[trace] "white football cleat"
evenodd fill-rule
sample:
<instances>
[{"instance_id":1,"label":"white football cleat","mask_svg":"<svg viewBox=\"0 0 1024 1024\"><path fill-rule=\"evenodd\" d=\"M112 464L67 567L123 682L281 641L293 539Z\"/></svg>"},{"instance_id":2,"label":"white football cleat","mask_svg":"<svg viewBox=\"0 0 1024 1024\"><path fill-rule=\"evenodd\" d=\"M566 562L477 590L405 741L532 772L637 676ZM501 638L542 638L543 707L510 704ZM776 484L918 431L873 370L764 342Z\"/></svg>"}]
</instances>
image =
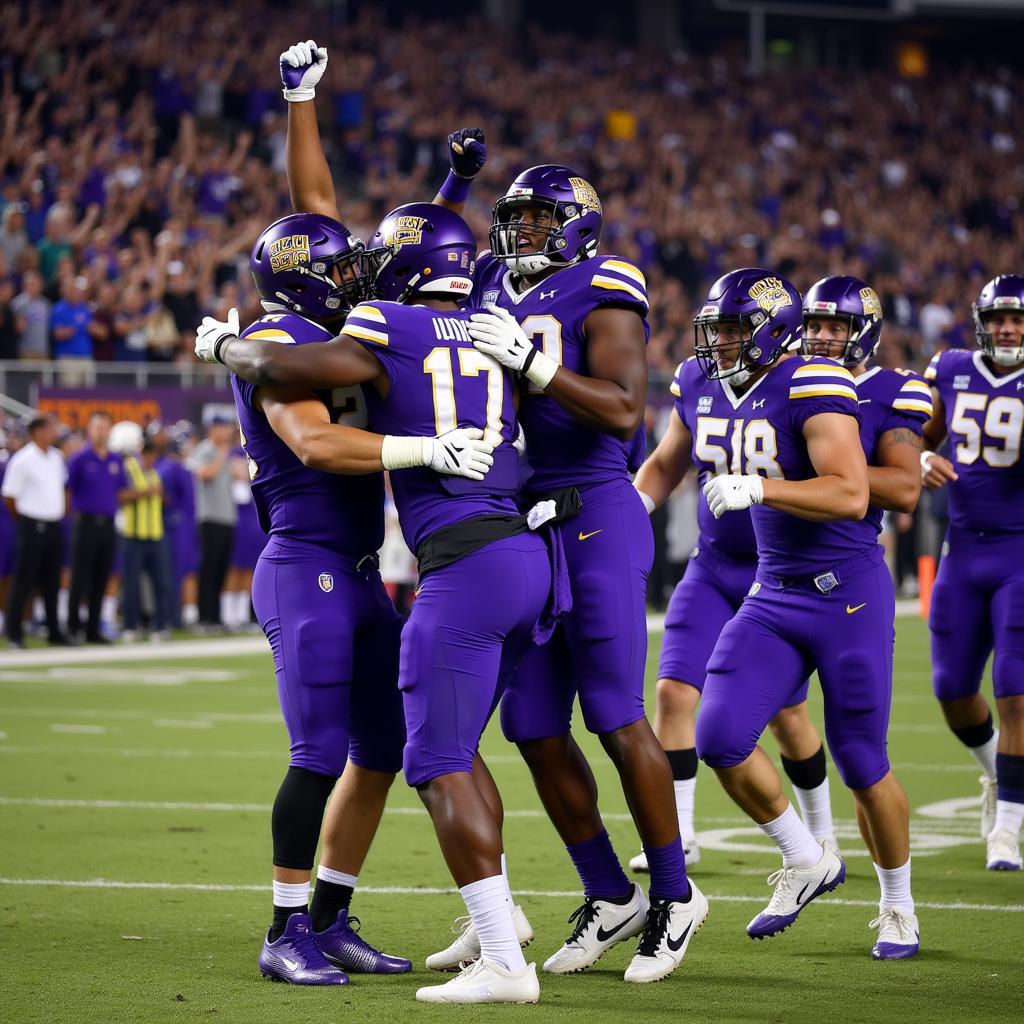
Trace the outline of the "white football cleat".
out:
<instances>
[{"instance_id":1,"label":"white football cleat","mask_svg":"<svg viewBox=\"0 0 1024 1024\"><path fill-rule=\"evenodd\" d=\"M644 929L649 907L648 900L640 888L634 882L632 898L624 904L588 898L568 919L575 924L574 930L560 949L545 961L542 969L548 973L565 974L579 972L593 965L614 945L640 934Z\"/></svg>"},{"instance_id":2,"label":"white football cleat","mask_svg":"<svg viewBox=\"0 0 1024 1024\"><path fill-rule=\"evenodd\" d=\"M981 786L981 811L980 832L981 838L986 839L992 831L995 825L997 806L997 782L986 775L982 775L979 779Z\"/></svg>"},{"instance_id":3,"label":"white football cleat","mask_svg":"<svg viewBox=\"0 0 1024 1024\"><path fill-rule=\"evenodd\" d=\"M478 937L470 918L465 916L456 919L452 929L458 936L448 947L427 957L425 965L428 969L445 972L458 970L463 963L479 959L481 951ZM521 947L526 947L534 939L534 932L521 906L516 905L513 911L512 920Z\"/></svg>"},{"instance_id":4,"label":"white football cleat","mask_svg":"<svg viewBox=\"0 0 1024 1024\"><path fill-rule=\"evenodd\" d=\"M1022 858L1018 836L1007 829L994 829L987 835L987 857L986 868L991 871L1020 871L1022 867Z\"/></svg>"},{"instance_id":5,"label":"white football cleat","mask_svg":"<svg viewBox=\"0 0 1024 1024\"><path fill-rule=\"evenodd\" d=\"M823 847L822 857L817 864L809 868L781 868L768 877L768 883L776 887L768 906L753 919L747 927L747 934L756 939L773 936L792 925L802 910L816 897L838 888L845 880L845 864L833 851Z\"/></svg>"},{"instance_id":6,"label":"white football cleat","mask_svg":"<svg viewBox=\"0 0 1024 1024\"><path fill-rule=\"evenodd\" d=\"M682 838L682 844L687 871L699 864L701 856L699 847L696 838ZM646 854L642 849L641 852L629 860L629 869L635 873L648 874L649 870Z\"/></svg>"},{"instance_id":7,"label":"white football cleat","mask_svg":"<svg viewBox=\"0 0 1024 1024\"><path fill-rule=\"evenodd\" d=\"M684 958L689 942L705 921L709 912L708 900L690 880L691 897L688 902L652 900L648 913L646 925L636 953L624 976L625 982L648 983L665 979L677 968Z\"/></svg>"},{"instance_id":8,"label":"white football cleat","mask_svg":"<svg viewBox=\"0 0 1024 1024\"><path fill-rule=\"evenodd\" d=\"M911 958L918 954L920 942L920 930L916 915L893 908L880 912L880 916L869 922L869 928L879 928L878 938L871 951L872 960L894 960Z\"/></svg>"},{"instance_id":9,"label":"white football cleat","mask_svg":"<svg viewBox=\"0 0 1024 1024\"><path fill-rule=\"evenodd\" d=\"M831 851L834 854L841 859L841 852L837 840L833 834L832 836L828 836L820 840L823 849Z\"/></svg>"},{"instance_id":10,"label":"white football cleat","mask_svg":"<svg viewBox=\"0 0 1024 1024\"><path fill-rule=\"evenodd\" d=\"M457 976L444 984L424 987L417 990L416 999L421 1002L455 1004L504 1003L538 1003L540 992L535 963L531 963L521 972L513 973L494 963L481 958L463 968Z\"/></svg>"}]
</instances>

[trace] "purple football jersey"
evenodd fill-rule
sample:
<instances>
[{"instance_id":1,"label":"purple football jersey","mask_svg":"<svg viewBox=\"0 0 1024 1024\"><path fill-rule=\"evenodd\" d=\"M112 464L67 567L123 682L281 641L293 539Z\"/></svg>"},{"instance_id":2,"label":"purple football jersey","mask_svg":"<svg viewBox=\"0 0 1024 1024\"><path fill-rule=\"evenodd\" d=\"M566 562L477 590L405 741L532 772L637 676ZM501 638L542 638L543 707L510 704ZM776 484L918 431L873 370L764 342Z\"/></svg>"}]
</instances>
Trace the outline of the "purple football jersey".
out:
<instances>
[{"instance_id":1,"label":"purple football jersey","mask_svg":"<svg viewBox=\"0 0 1024 1024\"><path fill-rule=\"evenodd\" d=\"M285 536L330 548L336 552L358 558L378 550L383 541L383 474L351 476L326 473L306 467L274 432L265 417L252 403L256 386L233 375L231 379L244 449L248 459L252 493L261 528L268 534ZM294 313L273 313L260 318L242 332L241 337L299 345L331 340L333 332ZM354 387L316 393L330 410L331 420L359 428L366 426L366 406L361 388Z\"/></svg>"},{"instance_id":2,"label":"purple football jersey","mask_svg":"<svg viewBox=\"0 0 1024 1024\"><path fill-rule=\"evenodd\" d=\"M748 388L743 403L762 416L746 421L743 427L743 461L738 471L789 480L809 479L816 476L802 432L805 421L818 414L837 413L859 418L855 383L848 370L823 357L797 356L780 361ZM865 519L813 522L760 504L750 510L757 545L760 568L778 577L809 576L829 570L837 564L877 547L875 526Z\"/></svg>"},{"instance_id":3,"label":"purple football jersey","mask_svg":"<svg viewBox=\"0 0 1024 1024\"><path fill-rule=\"evenodd\" d=\"M514 288L511 271L486 251L477 261L472 302L478 305L498 305L516 317L525 332L546 355L575 373L589 374L584 320L593 310L604 307L619 307L635 311L644 321L645 335L650 333L647 323L648 301L644 276L632 263L614 256L598 256L555 272L521 294ZM623 441L585 424L551 398L532 389L523 396L518 413L527 439L527 456L533 473L526 486L530 492L538 493L570 485L589 485L626 478L633 440Z\"/></svg>"},{"instance_id":4,"label":"purple football jersey","mask_svg":"<svg viewBox=\"0 0 1024 1024\"><path fill-rule=\"evenodd\" d=\"M931 390L921 377L908 371L874 367L854 378L858 396L861 439L868 465L877 465L877 449L879 440L886 432L897 429L908 429L920 436L932 413ZM877 533L881 531L883 511L880 507L870 506L864 521L870 522Z\"/></svg>"},{"instance_id":5,"label":"purple football jersey","mask_svg":"<svg viewBox=\"0 0 1024 1024\"><path fill-rule=\"evenodd\" d=\"M391 475L392 488L405 541L414 552L422 541L438 529L474 517L493 514L517 514L518 510L511 496L517 491L519 476L518 455L512 444L518 430L513 400L515 387L510 376L494 360L475 349L466 327L473 309L448 312L384 301L362 303L350 312L341 333L366 347L384 366L391 384L387 398L381 399L371 387L367 389L368 420L373 431L388 434L432 436L460 427L478 427L495 447L495 462L483 482L442 476L427 468L406 469Z\"/></svg>"},{"instance_id":6,"label":"purple football jersey","mask_svg":"<svg viewBox=\"0 0 1024 1024\"><path fill-rule=\"evenodd\" d=\"M948 484L950 523L967 530L1024 532L1024 463L1021 459L1024 424L1024 368L1002 375L995 374L980 350L946 350L934 356L924 375L936 390L944 405L946 427L950 442L949 457L959 478Z\"/></svg>"},{"instance_id":7,"label":"purple football jersey","mask_svg":"<svg viewBox=\"0 0 1024 1024\"><path fill-rule=\"evenodd\" d=\"M679 365L670 389L674 397L674 409L692 436L691 459L697 471L700 487L714 475L746 472L743 451L748 423L757 419L764 402L756 397L747 400L753 388L738 396L727 380L710 380L703 374L696 359L692 357ZM716 520L705 500L698 501L698 519L701 543L734 559L757 560L757 549L749 511L735 512ZM750 472L758 471L757 463L750 463ZM757 427L749 434L752 444ZM753 455L752 447L746 455Z\"/></svg>"}]
</instances>

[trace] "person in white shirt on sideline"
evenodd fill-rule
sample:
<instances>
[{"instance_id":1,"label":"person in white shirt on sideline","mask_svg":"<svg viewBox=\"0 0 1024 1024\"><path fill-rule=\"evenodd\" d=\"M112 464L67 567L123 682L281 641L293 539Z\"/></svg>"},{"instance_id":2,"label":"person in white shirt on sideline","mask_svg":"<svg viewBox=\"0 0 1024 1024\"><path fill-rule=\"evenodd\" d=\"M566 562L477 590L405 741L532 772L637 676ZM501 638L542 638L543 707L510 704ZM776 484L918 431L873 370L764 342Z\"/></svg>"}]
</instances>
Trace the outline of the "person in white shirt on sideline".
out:
<instances>
[{"instance_id":1,"label":"person in white shirt on sideline","mask_svg":"<svg viewBox=\"0 0 1024 1024\"><path fill-rule=\"evenodd\" d=\"M50 644L69 645L73 642L59 629L57 604L63 548L60 525L65 513L66 464L59 451L53 447L56 427L50 418L37 417L28 424L29 442L10 458L3 481L2 496L16 523L15 563L6 619L6 633L11 647L23 648L23 608L34 590L38 588L42 594Z\"/></svg>"}]
</instances>

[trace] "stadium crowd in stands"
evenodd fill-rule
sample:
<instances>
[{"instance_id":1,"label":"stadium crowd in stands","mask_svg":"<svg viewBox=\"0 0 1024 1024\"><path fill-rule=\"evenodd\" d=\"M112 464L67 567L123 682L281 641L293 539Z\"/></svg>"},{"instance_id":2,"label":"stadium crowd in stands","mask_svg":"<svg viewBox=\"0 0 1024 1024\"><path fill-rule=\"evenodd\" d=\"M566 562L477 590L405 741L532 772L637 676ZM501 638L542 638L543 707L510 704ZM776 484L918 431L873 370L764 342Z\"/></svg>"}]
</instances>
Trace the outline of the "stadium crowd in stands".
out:
<instances>
[{"instance_id":1,"label":"stadium crowd in stands","mask_svg":"<svg viewBox=\"0 0 1024 1024\"><path fill-rule=\"evenodd\" d=\"M459 50L448 45L452 26L442 21L384 25L385 14L366 8L353 24L332 24L327 10L317 12L307 27L334 55L320 103L325 140L350 227L364 235L395 202L429 198L446 171L445 137L459 123L485 125L491 156L474 191L468 215L484 240L492 202L521 167L543 162L567 162L596 183L606 205L604 248L635 260L649 276L652 300L651 367L669 371L691 347L693 305L709 281L736 265L771 265L803 287L840 270L869 279L884 301L887 325L881 361L919 367L937 347L971 343L969 304L983 281L1014 263L1021 244L1018 206L1024 168L1013 131L1022 103L1020 82L1005 70L969 68L912 80L881 72L786 71L750 87L741 67L716 56L640 53L610 38L582 38L534 28L514 42L480 20L459 23ZM203 314L258 310L246 267L248 248L266 223L290 211L284 174L285 112L277 78L277 54L299 30L292 7L258 3L147 5L110 0L93 4L9 4L0 14L0 358L190 362L193 330Z\"/></svg>"}]
</instances>

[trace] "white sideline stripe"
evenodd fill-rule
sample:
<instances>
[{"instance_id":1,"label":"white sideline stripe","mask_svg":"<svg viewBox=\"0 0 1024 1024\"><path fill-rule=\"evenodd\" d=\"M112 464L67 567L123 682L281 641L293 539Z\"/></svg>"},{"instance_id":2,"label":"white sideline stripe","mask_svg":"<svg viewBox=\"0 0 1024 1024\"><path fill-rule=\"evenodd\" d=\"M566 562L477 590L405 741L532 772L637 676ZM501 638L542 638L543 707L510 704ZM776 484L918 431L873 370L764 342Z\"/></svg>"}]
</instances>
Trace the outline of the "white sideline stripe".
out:
<instances>
[{"instance_id":1,"label":"white sideline stripe","mask_svg":"<svg viewBox=\"0 0 1024 1024\"><path fill-rule=\"evenodd\" d=\"M150 719L155 725L171 720L155 718L153 711L138 710L49 708L39 707L2 707L0 711L0 717L8 716L27 717L44 717L51 718L57 714L66 717L124 719L141 720ZM273 709L265 712L237 713L215 712L185 712L190 718L175 719L174 722L254 723L283 724L280 710ZM6 733L0 733L0 739L6 738Z\"/></svg>"},{"instance_id":2,"label":"white sideline stripe","mask_svg":"<svg viewBox=\"0 0 1024 1024\"><path fill-rule=\"evenodd\" d=\"M98 735L107 733L107 726L91 724L65 724L55 723L50 725L50 731L56 733L79 734L93 734Z\"/></svg>"},{"instance_id":3,"label":"white sideline stripe","mask_svg":"<svg viewBox=\"0 0 1024 1024\"><path fill-rule=\"evenodd\" d=\"M80 664L106 664L114 662L145 662L214 657L226 657L249 654L270 653L264 636L229 637L189 640L172 640L155 643L118 645L114 647L80 648L53 650L45 649L17 652L0 652L0 666L7 668ZM896 601L896 617L917 616L919 607L917 600L901 599ZM647 615L647 630L655 633L664 631L665 613L651 613Z\"/></svg>"},{"instance_id":4,"label":"white sideline stripe","mask_svg":"<svg viewBox=\"0 0 1024 1024\"><path fill-rule=\"evenodd\" d=\"M42 879L24 879L0 877L0 885L109 889L223 892L270 892L269 884L247 885L207 883L137 882L103 879L74 880ZM1024 913L1024 904L997 905L956 902L928 902L916 901L918 907L935 910ZM446 887L409 887L389 886L385 887L359 886L359 893L366 895L458 895L458 889ZM579 890L513 890L513 895L543 898L580 898ZM764 903L764 894L752 895L713 894L707 893L707 897L711 902ZM817 905L872 908L877 910L877 900L861 900L827 897Z\"/></svg>"}]
</instances>

